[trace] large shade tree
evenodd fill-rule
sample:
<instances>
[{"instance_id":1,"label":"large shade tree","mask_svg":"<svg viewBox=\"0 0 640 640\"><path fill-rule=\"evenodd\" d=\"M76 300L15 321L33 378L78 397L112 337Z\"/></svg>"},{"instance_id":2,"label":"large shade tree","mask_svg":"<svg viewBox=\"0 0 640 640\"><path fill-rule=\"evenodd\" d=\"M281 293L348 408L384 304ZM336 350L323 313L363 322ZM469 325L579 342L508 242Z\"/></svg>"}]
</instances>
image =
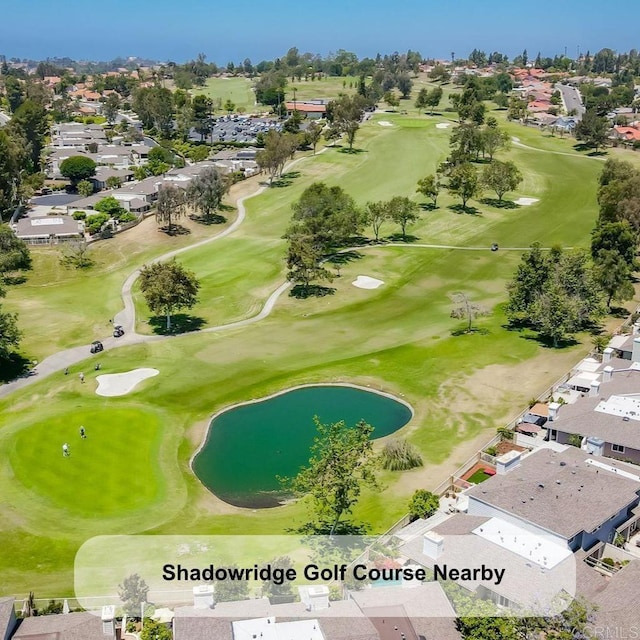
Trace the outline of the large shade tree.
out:
<instances>
[{"instance_id":1,"label":"large shade tree","mask_svg":"<svg viewBox=\"0 0 640 640\"><path fill-rule=\"evenodd\" d=\"M174 260L167 262L158 262L142 267L140 274L140 287L148 307L154 314L166 316L166 331L171 330L171 316L177 311L183 309L191 309L197 302L200 285L194 273L186 269Z\"/></svg>"}]
</instances>

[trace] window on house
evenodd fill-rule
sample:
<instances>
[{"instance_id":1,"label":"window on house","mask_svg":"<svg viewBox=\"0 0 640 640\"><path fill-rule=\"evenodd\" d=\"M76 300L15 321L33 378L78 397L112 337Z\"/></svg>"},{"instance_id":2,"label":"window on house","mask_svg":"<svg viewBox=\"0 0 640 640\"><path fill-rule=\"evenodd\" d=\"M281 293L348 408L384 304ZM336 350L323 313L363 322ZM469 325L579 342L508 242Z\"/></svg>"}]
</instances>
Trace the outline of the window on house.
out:
<instances>
[{"instance_id":1,"label":"window on house","mask_svg":"<svg viewBox=\"0 0 640 640\"><path fill-rule=\"evenodd\" d=\"M624 453L625 451L625 447L621 445L613 444L612 443L612 448L611 446L613 452Z\"/></svg>"}]
</instances>

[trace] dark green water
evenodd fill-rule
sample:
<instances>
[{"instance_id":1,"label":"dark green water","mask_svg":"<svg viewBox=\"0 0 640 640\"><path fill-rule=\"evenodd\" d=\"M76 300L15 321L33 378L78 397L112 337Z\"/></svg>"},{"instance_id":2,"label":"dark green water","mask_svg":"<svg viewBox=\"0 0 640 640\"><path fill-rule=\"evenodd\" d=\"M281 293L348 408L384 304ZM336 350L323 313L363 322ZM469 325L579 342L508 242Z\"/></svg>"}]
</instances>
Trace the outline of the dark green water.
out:
<instances>
[{"instance_id":1,"label":"dark green water","mask_svg":"<svg viewBox=\"0 0 640 640\"><path fill-rule=\"evenodd\" d=\"M237 506L259 508L275 506L283 499L276 476L292 476L308 462L310 447L316 434L313 418L317 414L323 423L344 420L349 427L363 419L374 427L374 438L384 437L396 431L409 422L412 413L407 406L390 398L371 392L344 386L317 386L293 390L272 398L230 409L212 420L206 442L193 461L192 469L205 486L224 501Z\"/></svg>"}]
</instances>

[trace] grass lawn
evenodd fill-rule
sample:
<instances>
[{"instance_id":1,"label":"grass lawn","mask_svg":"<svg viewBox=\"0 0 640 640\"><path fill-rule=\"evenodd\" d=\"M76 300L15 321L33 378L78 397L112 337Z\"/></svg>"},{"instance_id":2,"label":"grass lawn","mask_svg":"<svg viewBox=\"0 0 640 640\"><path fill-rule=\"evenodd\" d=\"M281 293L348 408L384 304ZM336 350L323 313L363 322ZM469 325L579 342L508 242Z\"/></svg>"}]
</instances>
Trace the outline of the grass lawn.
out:
<instances>
[{"instance_id":1,"label":"grass lawn","mask_svg":"<svg viewBox=\"0 0 640 640\"><path fill-rule=\"evenodd\" d=\"M256 109L255 95L252 89L253 83L250 79L243 77L215 77L208 79L204 87L196 87L190 91L192 95L205 95L213 100L216 111L220 111L224 109L225 102L229 99L235 104L236 110L240 109L246 112L250 112Z\"/></svg>"},{"instance_id":2,"label":"grass lawn","mask_svg":"<svg viewBox=\"0 0 640 640\"><path fill-rule=\"evenodd\" d=\"M284 295L264 321L227 332L196 334L108 351L101 356L102 374L144 366L155 367L161 372L126 397L105 399L95 395L95 372L89 371L85 385L78 383L76 366L70 376L54 375L0 401L0 445L5 454L0 460L0 491L4 506L0 529L0 567L6 592L20 594L34 588L39 596L60 596L71 592L73 554L88 537L126 533L199 534L279 534L304 518L302 503L256 512L226 506L205 490L189 470L189 460L204 436L210 416L223 407L303 383L349 381L387 390L405 398L415 409L414 419L397 434L419 447L426 466L407 472L382 472L383 492L366 492L354 515L370 522L375 531L384 530L405 513L408 500L416 488L432 489L481 446L491 433L564 372L587 350L580 342L555 351L545 347L530 332L505 331L504 288L519 261L520 252L424 248L417 244L528 246L533 241L585 246L596 216L595 183L600 162L514 148L503 155L516 161L527 178L518 194L540 198L535 206L500 210L474 200L472 214L450 209L454 201L446 195L409 230L417 239L413 246L372 246L355 252L333 281L331 295L301 301ZM284 233L291 214L291 203L316 179L340 185L360 203L400 195L414 196L416 181L433 170L447 152L449 131L434 128L438 118L383 115L363 125L356 141L357 153L349 154L337 147L297 164L289 186L270 189L247 202L247 219L235 234L187 253L178 258L202 278L202 301L191 312L209 325L238 319L254 313L284 278ZM78 308L74 331L58 339L44 321L26 318L27 327L43 326L44 342L52 348L86 338L76 336L84 315L89 326L116 311L121 281L139 263L167 249L166 243L194 241L181 236L115 252L113 275L100 280L100 293L85 274L53 272L56 285L48 287L39 262L27 283L11 290L11 303L27 314L23 296L43 315L53 301L62 320L60 289ZM450 294L461 289L492 311L470 335L455 335L464 323L450 319ZM357 275L369 275L385 281L379 290L361 290L350 285ZM138 301L140 327L149 332L148 313ZM94 295L101 314L92 310L80 296ZM72 457L62 458L61 444L70 442ZM81 442L77 433L80 423L87 428L88 439ZM110 264L107 250L127 234L105 246L104 266ZM385 236L398 231L391 224L382 230ZM391 120L393 127L380 127L379 119ZM199 227L193 234L217 232Z\"/></svg>"},{"instance_id":3,"label":"grass lawn","mask_svg":"<svg viewBox=\"0 0 640 640\"><path fill-rule=\"evenodd\" d=\"M488 474L483 470L478 470L467 479L467 481L473 484L478 484L483 482L492 476L492 474Z\"/></svg>"}]
</instances>

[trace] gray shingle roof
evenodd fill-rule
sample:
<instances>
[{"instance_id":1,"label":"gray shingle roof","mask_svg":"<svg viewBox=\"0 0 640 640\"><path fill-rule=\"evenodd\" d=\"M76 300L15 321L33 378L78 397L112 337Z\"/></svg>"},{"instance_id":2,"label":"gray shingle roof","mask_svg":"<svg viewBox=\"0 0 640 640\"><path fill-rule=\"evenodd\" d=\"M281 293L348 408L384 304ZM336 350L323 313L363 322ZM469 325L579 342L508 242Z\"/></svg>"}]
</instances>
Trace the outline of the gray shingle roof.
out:
<instances>
[{"instance_id":1,"label":"gray shingle roof","mask_svg":"<svg viewBox=\"0 0 640 640\"><path fill-rule=\"evenodd\" d=\"M541 449L525 457L519 466L504 475L496 475L466 491L469 496L569 539L581 531L591 532L601 524L638 499L640 483L602 469L598 469L586 464L586 459L599 460L606 464L611 464L611 460L590 455L574 447L560 453L546 449ZM615 464L622 469L622 463Z\"/></svg>"},{"instance_id":2,"label":"gray shingle roof","mask_svg":"<svg viewBox=\"0 0 640 640\"><path fill-rule=\"evenodd\" d=\"M87 612L50 615L33 617L22 620L13 638L17 640L27 639L32 640L109 640L109 636L104 636L101 617Z\"/></svg>"},{"instance_id":3,"label":"gray shingle roof","mask_svg":"<svg viewBox=\"0 0 640 640\"><path fill-rule=\"evenodd\" d=\"M5 598L0 598L0 639L10 636L13 629L13 625L15 620L14 615L14 605L15 599L11 597L7 597Z\"/></svg>"},{"instance_id":4,"label":"gray shingle roof","mask_svg":"<svg viewBox=\"0 0 640 640\"><path fill-rule=\"evenodd\" d=\"M546 426L566 433L597 437L607 442L621 445L640 450L640 421L623 421L622 417L594 411L595 407L599 404L602 398L608 398L613 395L640 394L640 371L619 371L613 374L611 381L601 383L600 390L597 397L588 397L579 398L575 403L561 406L556 419ZM606 366L610 365L616 370L629 367L632 363L628 360L612 359Z\"/></svg>"}]
</instances>

